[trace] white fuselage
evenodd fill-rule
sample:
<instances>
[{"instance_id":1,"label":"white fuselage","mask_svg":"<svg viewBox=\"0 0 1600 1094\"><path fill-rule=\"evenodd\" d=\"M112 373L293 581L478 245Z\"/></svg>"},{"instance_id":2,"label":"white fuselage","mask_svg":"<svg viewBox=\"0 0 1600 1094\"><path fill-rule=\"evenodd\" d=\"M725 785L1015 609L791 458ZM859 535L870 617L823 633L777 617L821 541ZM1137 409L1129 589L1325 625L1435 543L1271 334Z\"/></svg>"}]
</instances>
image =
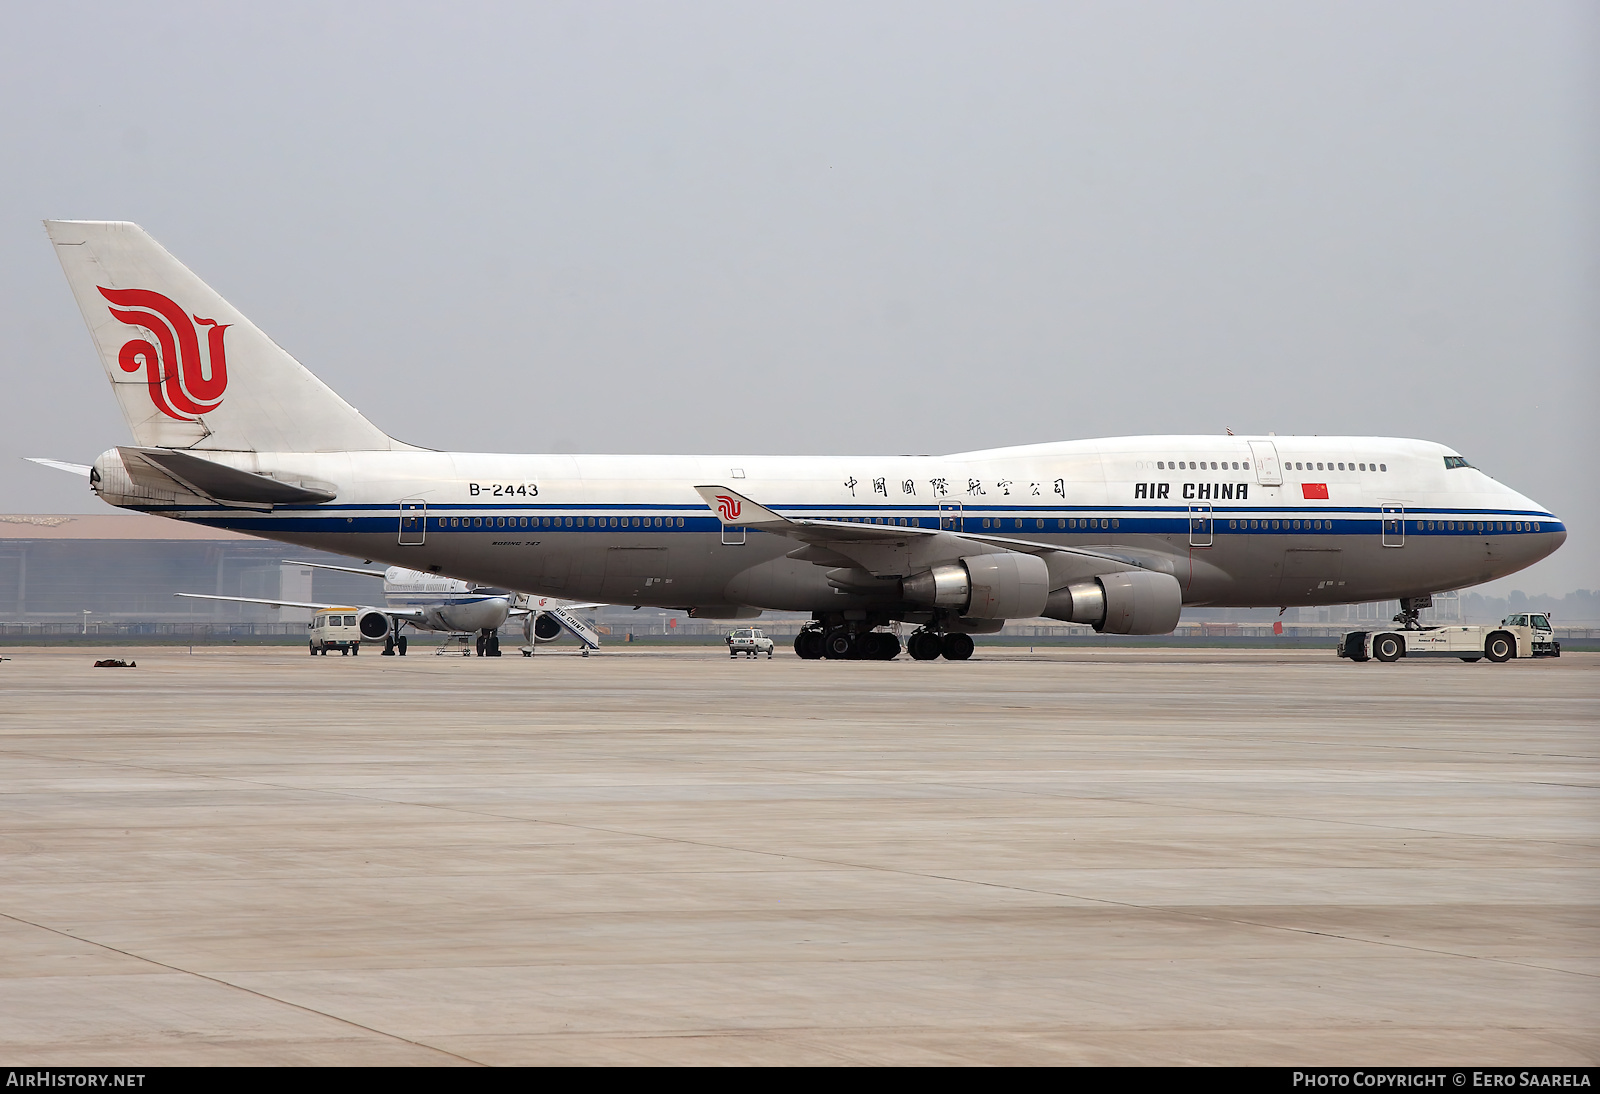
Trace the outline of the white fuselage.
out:
<instances>
[{"instance_id":1,"label":"white fuselage","mask_svg":"<svg viewBox=\"0 0 1600 1094\"><path fill-rule=\"evenodd\" d=\"M1163 436L1062 442L941 456L778 457L746 456L507 455L418 451L346 452L205 452L205 458L250 471L332 484L335 501L249 510L155 495L133 486L102 455L97 490L113 504L402 566L413 570L545 595L660 607L742 607L824 612L873 603L873 596L830 587L824 566L790 556L799 544L786 536L727 528L692 488L722 483L783 515L968 532L1121 554L1179 579L1185 604L1256 606L1341 603L1412 596L1473 585L1520 570L1557 549L1567 530L1546 508L1462 462L1452 450L1432 442L1388 438Z\"/></svg>"},{"instance_id":2,"label":"white fuselage","mask_svg":"<svg viewBox=\"0 0 1600 1094\"><path fill-rule=\"evenodd\" d=\"M389 566L383 574L384 593L388 607L420 613L424 627L434 630L455 633L497 629L507 620L511 608L510 597L505 594L481 590L474 583L399 566Z\"/></svg>"}]
</instances>

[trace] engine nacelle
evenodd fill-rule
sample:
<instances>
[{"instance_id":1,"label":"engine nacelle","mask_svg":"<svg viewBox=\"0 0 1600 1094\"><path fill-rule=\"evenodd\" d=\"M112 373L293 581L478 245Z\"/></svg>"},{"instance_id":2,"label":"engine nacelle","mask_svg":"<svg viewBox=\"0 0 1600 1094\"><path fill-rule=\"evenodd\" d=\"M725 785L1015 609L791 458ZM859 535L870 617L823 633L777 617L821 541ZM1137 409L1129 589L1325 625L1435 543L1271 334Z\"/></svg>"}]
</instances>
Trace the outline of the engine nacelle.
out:
<instances>
[{"instance_id":1,"label":"engine nacelle","mask_svg":"<svg viewBox=\"0 0 1600 1094\"><path fill-rule=\"evenodd\" d=\"M543 612L530 614L525 632L530 641L549 642L559 637L564 629L561 624L553 615Z\"/></svg>"},{"instance_id":2,"label":"engine nacelle","mask_svg":"<svg viewBox=\"0 0 1600 1094\"><path fill-rule=\"evenodd\" d=\"M390 632L391 626L390 617L381 611L374 609L366 609L361 612L358 619L358 627L362 636L370 640L377 640L385 638Z\"/></svg>"},{"instance_id":3,"label":"engine nacelle","mask_svg":"<svg viewBox=\"0 0 1600 1094\"><path fill-rule=\"evenodd\" d=\"M1030 618L1041 614L1049 596L1049 579L1047 565L1037 556L1015 553L997 553L965 557L953 563L942 564L902 580L902 595L909 600L952 610L963 617L991 620Z\"/></svg>"},{"instance_id":4,"label":"engine nacelle","mask_svg":"<svg viewBox=\"0 0 1600 1094\"><path fill-rule=\"evenodd\" d=\"M1148 571L1128 571L1099 576L1052 592L1042 613L1045 617L1092 625L1096 631L1119 634L1168 634L1177 626L1182 604L1181 586L1173 575Z\"/></svg>"}]
</instances>

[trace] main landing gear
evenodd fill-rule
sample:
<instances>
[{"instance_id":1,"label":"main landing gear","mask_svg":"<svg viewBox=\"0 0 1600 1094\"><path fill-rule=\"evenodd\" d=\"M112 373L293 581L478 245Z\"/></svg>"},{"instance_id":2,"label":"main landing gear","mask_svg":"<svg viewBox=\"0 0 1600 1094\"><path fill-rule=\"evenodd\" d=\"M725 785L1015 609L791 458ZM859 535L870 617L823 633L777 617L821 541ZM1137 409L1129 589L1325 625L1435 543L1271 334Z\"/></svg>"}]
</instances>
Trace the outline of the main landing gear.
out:
<instances>
[{"instance_id":1,"label":"main landing gear","mask_svg":"<svg viewBox=\"0 0 1600 1094\"><path fill-rule=\"evenodd\" d=\"M893 660L903 651L899 637L891 632L854 628L844 624L825 629L820 626L808 626L797 634L794 645L797 655L803 659L868 660Z\"/></svg>"},{"instance_id":2,"label":"main landing gear","mask_svg":"<svg viewBox=\"0 0 1600 1094\"><path fill-rule=\"evenodd\" d=\"M926 629L921 629L911 634L907 647L914 660L931 661L942 656L948 660L958 661L970 658L974 650L974 643L970 635L958 632L942 634Z\"/></svg>"},{"instance_id":3,"label":"main landing gear","mask_svg":"<svg viewBox=\"0 0 1600 1094\"><path fill-rule=\"evenodd\" d=\"M815 624L807 626L797 634L794 643L795 653L803 659L864 660L894 660L904 649L915 660L927 661L943 657L949 660L965 660L971 657L975 647L972 638L965 633L953 632L944 634L925 628L914 631L903 647L900 638L891 632L868 629L865 624L854 626L843 623L830 626Z\"/></svg>"},{"instance_id":4,"label":"main landing gear","mask_svg":"<svg viewBox=\"0 0 1600 1094\"><path fill-rule=\"evenodd\" d=\"M400 633L400 622L395 620L390 632L386 637L382 656L406 656L408 637Z\"/></svg>"}]
</instances>

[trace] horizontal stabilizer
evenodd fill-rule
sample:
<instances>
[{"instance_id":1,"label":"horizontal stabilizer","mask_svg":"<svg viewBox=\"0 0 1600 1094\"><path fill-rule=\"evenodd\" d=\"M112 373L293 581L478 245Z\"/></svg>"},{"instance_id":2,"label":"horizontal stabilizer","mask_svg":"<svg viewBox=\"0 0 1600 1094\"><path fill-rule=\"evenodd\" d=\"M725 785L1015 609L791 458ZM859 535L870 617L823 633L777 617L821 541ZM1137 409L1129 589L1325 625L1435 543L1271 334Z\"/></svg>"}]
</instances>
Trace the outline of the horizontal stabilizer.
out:
<instances>
[{"instance_id":1,"label":"horizontal stabilizer","mask_svg":"<svg viewBox=\"0 0 1600 1094\"><path fill-rule=\"evenodd\" d=\"M87 465L65 462L47 458L25 457L24 459L34 463L86 477L90 476L92 470L91 466Z\"/></svg>"},{"instance_id":2,"label":"horizontal stabilizer","mask_svg":"<svg viewBox=\"0 0 1600 1094\"><path fill-rule=\"evenodd\" d=\"M187 452L165 449L124 447L117 448L128 474L136 483L141 480L140 467L147 468L194 494L226 504L231 503L253 506L269 506L275 504L312 504L333 501L337 495L330 489L285 481L227 466Z\"/></svg>"}]
</instances>

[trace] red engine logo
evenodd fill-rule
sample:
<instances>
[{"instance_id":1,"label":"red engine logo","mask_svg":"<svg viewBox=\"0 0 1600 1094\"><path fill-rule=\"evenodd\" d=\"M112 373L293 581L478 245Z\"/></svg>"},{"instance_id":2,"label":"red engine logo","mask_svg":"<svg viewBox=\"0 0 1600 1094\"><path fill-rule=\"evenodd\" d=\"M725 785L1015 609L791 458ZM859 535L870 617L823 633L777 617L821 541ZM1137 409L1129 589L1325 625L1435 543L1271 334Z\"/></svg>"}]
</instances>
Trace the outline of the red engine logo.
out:
<instances>
[{"instance_id":1,"label":"red engine logo","mask_svg":"<svg viewBox=\"0 0 1600 1094\"><path fill-rule=\"evenodd\" d=\"M123 371L132 373L144 370L152 402L164 414L179 421L190 421L219 407L227 384L224 336L229 325L189 315L169 298L150 290L98 288L111 305L110 314L121 322L153 333L159 346L144 338L134 338L122 346L117 359ZM201 352L197 329L208 326L205 360Z\"/></svg>"},{"instance_id":2,"label":"red engine logo","mask_svg":"<svg viewBox=\"0 0 1600 1094\"><path fill-rule=\"evenodd\" d=\"M727 495L716 495L718 511L724 521L732 521L739 517L742 507L739 500Z\"/></svg>"}]
</instances>

